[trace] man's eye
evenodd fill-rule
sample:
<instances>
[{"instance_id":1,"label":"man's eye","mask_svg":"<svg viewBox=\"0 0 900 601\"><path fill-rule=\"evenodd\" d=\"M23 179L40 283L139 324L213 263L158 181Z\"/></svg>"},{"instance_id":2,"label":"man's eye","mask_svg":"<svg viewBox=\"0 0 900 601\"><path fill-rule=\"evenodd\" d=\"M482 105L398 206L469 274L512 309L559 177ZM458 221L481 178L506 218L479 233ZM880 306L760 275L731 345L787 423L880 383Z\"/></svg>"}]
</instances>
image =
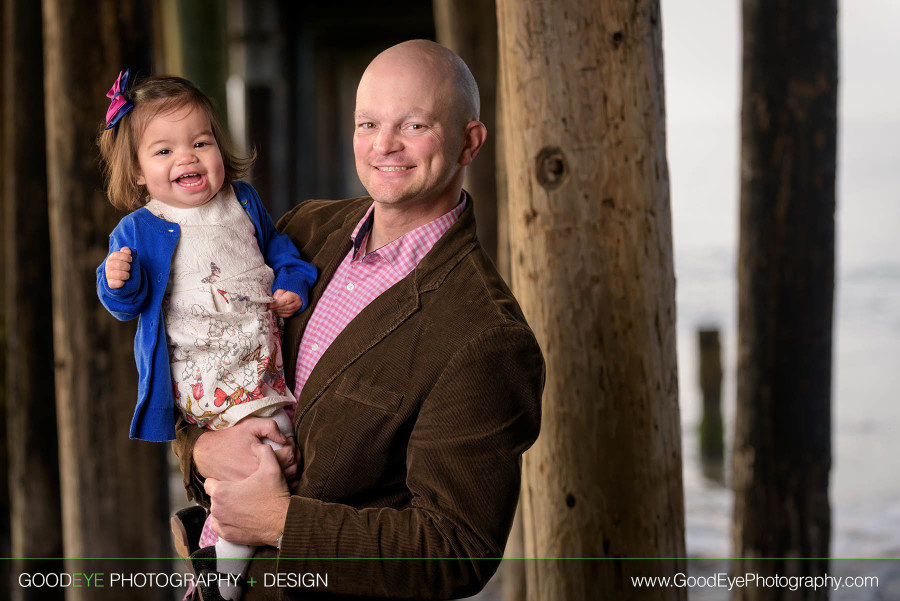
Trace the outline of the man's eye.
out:
<instances>
[{"instance_id":1,"label":"man's eye","mask_svg":"<svg viewBox=\"0 0 900 601\"><path fill-rule=\"evenodd\" d=\"M374 129L375 127L374 123L368 122L363 122L365 123L360 123L358 127L361 129Z\"/></svg>"},{"instance_id":2,"label":"man's eye","mask_svg":"<svg viewBox=\"0 0 900 601\"><path fill-rule=\"evenodd\" d=\"M409 128L416 131L421 130L425 128L425 126L421 124L410 124Z\"/></svg>"}]
</instances>

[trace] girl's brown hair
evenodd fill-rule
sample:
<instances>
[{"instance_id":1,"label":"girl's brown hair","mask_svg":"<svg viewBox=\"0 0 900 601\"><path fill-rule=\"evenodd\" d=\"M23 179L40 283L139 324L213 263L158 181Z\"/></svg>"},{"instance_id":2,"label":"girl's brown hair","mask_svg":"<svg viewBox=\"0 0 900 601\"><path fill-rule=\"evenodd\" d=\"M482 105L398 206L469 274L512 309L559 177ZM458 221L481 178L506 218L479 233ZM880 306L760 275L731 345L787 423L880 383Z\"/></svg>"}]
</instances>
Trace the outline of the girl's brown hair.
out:
<instances>
[{"instance_id":1,"label":"girl's brown hair","mask_svg":"<svg viewBox=\"0 0 900 601\"><path fill-rule=\"evenodd\" d=\"M183 78L170 76L153 76L137 83L131 90L126 90L126 98L135 105L114 127L102 131L98 140L108 198L112 205L121 210L136 210L148 201L146 186L136 184L137 149L139 141L148 123L156 116L190 106L198 108L204 112L209 120L213 135L222 156L225 177L223 187L245 175L255 159L255 151L247 157L236 155L232 150L224 129L220 123L210 99L191 82Z\"/></svg>"}]
</instances>

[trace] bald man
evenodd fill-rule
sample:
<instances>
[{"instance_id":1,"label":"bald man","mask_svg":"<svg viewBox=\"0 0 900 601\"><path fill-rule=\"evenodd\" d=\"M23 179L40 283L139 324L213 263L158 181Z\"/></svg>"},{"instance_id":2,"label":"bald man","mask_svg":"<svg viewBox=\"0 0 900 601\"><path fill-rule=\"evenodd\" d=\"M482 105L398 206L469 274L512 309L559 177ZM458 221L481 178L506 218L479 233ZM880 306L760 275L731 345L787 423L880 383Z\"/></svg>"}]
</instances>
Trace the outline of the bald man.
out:
<instances>
[{"instance_id":1,"label":"bald man","mask_svg":"<svg viewBox=\"0 0 900 601\"><path fill-rule=\"evenodd\" d=\"M468 596L480 590L496 570L505 546L519 494L521 455L538 437L544 368L541 352L515 300L477 240L472 198L461 189L466 167L475 159L487 135L479 116L478 88L463 60L447 49L430 41L414 40L389 48L372 60L361 79L356 97L354 148L358 176L371 196L341 201L310 200L290 211L278 225L323 275L310 294L310 309L288 321L284 335L285 372L298 400L294 421L296 448L275 453L258 439L283 440L271 420L250 417L222 432L207 432L182 423L175 446L182 463L188 497L211 503L210 528L232 542L261 546L248 571L244 599L343 597L407 599L441 599Z\"/></svg>"}]
</instances>

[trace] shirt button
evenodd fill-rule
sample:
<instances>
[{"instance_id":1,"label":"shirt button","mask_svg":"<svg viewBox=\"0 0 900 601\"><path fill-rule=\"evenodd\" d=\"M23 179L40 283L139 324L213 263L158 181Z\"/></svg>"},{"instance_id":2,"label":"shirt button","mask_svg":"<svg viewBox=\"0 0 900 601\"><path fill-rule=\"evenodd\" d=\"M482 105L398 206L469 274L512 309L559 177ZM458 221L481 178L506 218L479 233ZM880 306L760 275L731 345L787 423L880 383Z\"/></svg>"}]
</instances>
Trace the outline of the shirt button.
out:
<instances>
[{"instance_id":1,"label":"shirt button","mask_svg":"<svg viewBox=\"0 0 900 601\"><path fill-rule=\"evenodd\" d=\"M347 284L346 289L349 291L353 291L355 288L355 286L352 282Z\"/></svg>"},{"instance_id":2,"label":"shirt button","mask_svg":"<svg viewBox=\"0 0 900 601\"><path fill-rule=\"evenodd\" d=\"M317 343L313 343L311 347L311 348L313 351L317 351L319 349L319 345Z\"/></svg>"}]
</instances>

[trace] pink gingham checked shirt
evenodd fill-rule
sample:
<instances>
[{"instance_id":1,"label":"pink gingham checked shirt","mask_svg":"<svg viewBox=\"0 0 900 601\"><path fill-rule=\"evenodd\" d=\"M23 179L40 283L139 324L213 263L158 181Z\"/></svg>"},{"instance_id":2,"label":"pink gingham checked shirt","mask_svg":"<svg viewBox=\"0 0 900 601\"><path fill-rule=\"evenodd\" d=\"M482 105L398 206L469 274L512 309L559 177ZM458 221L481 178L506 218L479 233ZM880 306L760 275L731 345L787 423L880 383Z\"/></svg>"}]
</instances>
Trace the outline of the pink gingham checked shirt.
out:
<instances>
[{"instance_id":1,"label":"pink gingham checked shirt","mask_svg":"<svg viewBox=\"0 0 900 601\"><path fill-rule=\"evenodd\" d=\"M307 379L324 352L347 325L372 301L411 272L445 232L456 222L466 205L466 197L464 192L461 200L454 209L432 221L365 255L366 240L372 227L374 202L352 233L353 246L336 271L317 304L301 339L295 371L295 397L298 398Z\"/></svg>"}]
</instances>

